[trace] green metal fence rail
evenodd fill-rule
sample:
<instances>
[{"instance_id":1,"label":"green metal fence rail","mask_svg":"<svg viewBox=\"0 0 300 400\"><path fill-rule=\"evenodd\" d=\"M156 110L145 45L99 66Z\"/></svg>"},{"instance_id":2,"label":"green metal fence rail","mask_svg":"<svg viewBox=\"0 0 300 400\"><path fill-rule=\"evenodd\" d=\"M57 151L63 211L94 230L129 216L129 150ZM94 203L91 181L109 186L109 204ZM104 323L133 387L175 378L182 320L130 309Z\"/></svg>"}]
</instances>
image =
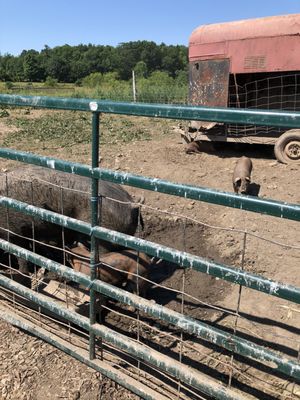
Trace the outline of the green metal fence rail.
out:
<instances>
[{"instance_id":1,"label":"green metal fence rail","mask_svg":"<svg viewBox=\"0 0 300 400\"><path fill-rule=\"evenodd\" d=\"M255 274L249 273L238 268L234 268L227 265L214 262L182 251L128 235L97 226L93 227L88 223L84 222L47 210L30 205L16 200L1 196L0 199L0 206L9 207L15 211L20 212L33 217L37 217L45 221L53 223L99 239L137 250L158 258L171 262L185 268L190 268L236 284L250 288L264 293L300 304L300 288L274 281Z\"/></svg>"},{"instance_id":2,"label":"green metal fence rail","mask_svg":"<svg viewBox=\"0 0 300 400\"><path fill-rule=\"evenodd\" d=\"M89 177L131 186L162 193L186 198L229 207L247 211L257 212L268 215L298 221L300 221L300 205L251 196L241 196L230 192L226 192L208 188L199 187L183 184L179 184L155 178L150 178L133 174L114 171L101 168L92 168L87 165L65 161L51 157L41 156L27 152L13 150L8 148L0 148L0 157L53 169L68 173L77 174L82 176Z\"/></svg>"},{"instance_id":3,"label":"green metal fence rail","mask_svg":"<svg viewBox=\"0 0 300 400\"><path fill-rule=\"evenodd\" d=\"M14 106L36 107L43 108L67 110L90 111L100 113L107 113L131 115L162 118L189 120L200 120L241 124L246 124L295 128L300 127L300 112L295 112L275 111L265 110L233 109L218 107L207 107L155 104L119 102L90 99L58 98L59 97L7 95L3 94L0 97L0 104Z\"/></svg>"},{"instance_id":4,"label":"green metal fence rail","mask_svg":"<svg viewBox=\"0 0 300 400\"><path fill-rule=\"evenodd\" d=\"M15 326L32 334L78 360L116 382L142 398L146 400L168 400L171 398L162 395L156 390L150 388L141 382L137 384L136 379L129 376L97 358L97 359L90 360L88 352L74 345L69 341L65 340L34 324L21 316L8 311L0 305L1 320L2 319Z\"/></svg>"},{"instance_id":5,"label":"green metal fence rail","mask_svg":"<svg viewBox=\"0 0 300 400\"><path fill-rule=\"evenodd\" d=\"M87 275L74 271L67 267L19 247L8 242L0 239L0 248L5 251L8 251L18 257L23 258L64 278L78 283L88 288L92 286L95 291L128 305L133 306L156 318L172 324L189 333L204 339L209 342L237 354L245 356L257 361L270 364L274 370L296 379L300 382L300 364L294 360L284 359L274 352L235 335L224 332L220 329L212 327L207 324L181 314L147 300L99 280L91 280ZM0 275L0 284L6 287L11 280ZM8 288L12 289L20 286L12 284ZM29 295L35 298L35 293L28 291Z\"/></svg>"},{"instance_id":6,"label":"green metal fence rail","mask_svg":"<svg viewBox=\"0 0 300 400\"><path fill-rule=\"evenodd\" d=\"M5 197L0 197L0 206L10 208L23 213L91 236L91 277L73 271L69 268L5 241L0 239L0 248L56 273L65 278L81 283L90 290L90 313L88 319L68 310L45 297L5 277L0 275L0 285L79 325L90 332L89 358L91 363L95 356L95 334L140 360L162 370L202 392L220 399L238 399L243 397L235 390L229 389L196 371L181 364L103 326L95 323L95 293L99 292L125 304L132 305L154 317L172 324L189 333L200 337L218 346L235 353L269 365L274 370L300 381L300 365L297 361L285 358L274 352L216 328L178 313L95 279L95 266L98 260L98 248L97 243L99 239L123 245L189 268L284 299L300 304L300 288L287 285L225 265L216 263L181 251L103 228L98 220L98 181L103 180L224 206L241 209L296 221L300 221L300 205L271 200L233 194L206 188L174 183L158 179L98 168L100 113L108 113L165 118L222 122L295 128L300 127L300 113L263 110L254 110L198 107L194 106L175 106L151 104L125 103L87 99L60 98L33 96L0 95L0 105L34 107L67 110L88 111L92 113L92 162L91 166L56 159L4 148L0 148L0 157L41 166L91 178L91 224L84 222ZM74 356L84 359L79 353L64 346L52 337L51 342ZM147 399L154 399L153 394L139 392L127 382L120 382L126 387ZM106 376L112 377L113 373L109 371ZM28 330L35 330L28 325Z\"/></svg>"},{"instance_id":7,"label":"green metal fence rail","mask_svg":"<svg viewBox=\"0 0 300 400\"><path fill-rule=\"evenodd\" d=\"M77 313L57 304L56 302L41 294L35 292L17 283L6 277L0 275L0 282L2 286L48 310L65 319L87 330L91 331L98 336L105 340L109 343L125 351L134 357L146 363L154 366L181 380L181 381L198 389L211 396L215 397L221 394L221 398L231 400L243 398L234 391L223 386L213 384L212 379L208 379L207 376L188 366L182 367L181 363L164 355L161 353L143 345L111 329L96 323L92 325L86 317L82 316Z\"/></svg>"}]
</instances>

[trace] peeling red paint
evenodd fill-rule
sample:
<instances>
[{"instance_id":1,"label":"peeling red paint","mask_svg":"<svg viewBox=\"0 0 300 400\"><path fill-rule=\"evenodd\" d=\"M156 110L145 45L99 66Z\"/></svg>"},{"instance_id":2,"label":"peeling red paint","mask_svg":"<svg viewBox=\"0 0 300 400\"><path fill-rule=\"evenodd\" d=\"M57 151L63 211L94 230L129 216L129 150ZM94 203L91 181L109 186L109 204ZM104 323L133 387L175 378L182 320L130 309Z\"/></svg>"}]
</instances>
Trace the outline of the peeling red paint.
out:
<instances>
[{"instance_id":1,"label":"peeling red paint","mask_svg":"<svg viewBox=\"0 0 300 400\"><path fill-rule=\"evenodd\" d=\"M189 57L190 63L198 60L221 59L230 59L230 73L268 72L271 71L295 71L300 70L300 14L287 15L237 21L218 24L204 25L199 27L191 33L189 44Z\"/></svg>"}]
</instances>

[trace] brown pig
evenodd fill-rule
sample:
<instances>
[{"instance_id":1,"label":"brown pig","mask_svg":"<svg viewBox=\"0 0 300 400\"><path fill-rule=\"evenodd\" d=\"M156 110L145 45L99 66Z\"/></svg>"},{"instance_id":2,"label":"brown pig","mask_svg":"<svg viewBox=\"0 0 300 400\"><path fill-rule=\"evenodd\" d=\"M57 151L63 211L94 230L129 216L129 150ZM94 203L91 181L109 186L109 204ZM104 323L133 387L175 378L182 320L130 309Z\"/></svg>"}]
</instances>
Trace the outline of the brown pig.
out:
<instances>
[{"instance_id":1,"label":"brown pig","mask_svg":"<svg viewBox=\"0 0 300 400\"><path fill-rule=\"evenodd\" d=\"M185 152L188 154L195 153L201 153L200 149L200 145L198 141L193 141L189 143L188 143L185 148Z\"/></svg>"},{"instance_id":2,"label":"brown pig","mask_svg":"<svg viewBox=\"0 0 300 400\"><path fill-rule=\"evenodd\" d=\"M97 266L96 278L118 287L122 287L125 283L125 288L133 293L137 293L137 285L138 283L139 293L144 296L148 285L148 282L141 278L147 278L149 267L151 263L150 259L146 254L142 253L138 255L136 251L127 249L119 252L112 252L104 254L100 257L101 265ZM80 243L77 243L77 246L69 249L74 254L68 254L68 260L75 271L90 275L90 267L89 263L90 253L86 247Z\"/></svg>"},{"instance_id":3,"label":"brown pig","mask_svg":"<svg viewBox=\"0 0 300 400\"><path fill-rule=\"evenodd\" d=\"M252 162L250 158L243 156L237 162L234 169L232 181L233 181L233 188L235 193L247 194L249 189L249 185L251 181Z\"/></svg>"}]
</instances>

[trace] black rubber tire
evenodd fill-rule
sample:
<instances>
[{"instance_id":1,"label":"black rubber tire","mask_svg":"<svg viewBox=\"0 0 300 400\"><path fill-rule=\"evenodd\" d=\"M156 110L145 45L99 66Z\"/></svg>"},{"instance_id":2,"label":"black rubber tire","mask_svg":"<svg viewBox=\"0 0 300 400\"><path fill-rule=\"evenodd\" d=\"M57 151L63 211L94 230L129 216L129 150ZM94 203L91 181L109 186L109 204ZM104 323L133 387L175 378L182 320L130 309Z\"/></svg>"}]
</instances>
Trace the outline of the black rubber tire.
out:
<instances>
[{"instance_id":1,"label":"black rubber tire","mask_svg":"<svg viewBox=\"0 0 300 400\"><path fill-rule=\"evenodd\" d=\"M274 152L277 160L282 163L287 164L300 164L300 129L293 129L288 131L287 131L279 137L275 144L274 148Z\"/></svg>"}]
</instances>

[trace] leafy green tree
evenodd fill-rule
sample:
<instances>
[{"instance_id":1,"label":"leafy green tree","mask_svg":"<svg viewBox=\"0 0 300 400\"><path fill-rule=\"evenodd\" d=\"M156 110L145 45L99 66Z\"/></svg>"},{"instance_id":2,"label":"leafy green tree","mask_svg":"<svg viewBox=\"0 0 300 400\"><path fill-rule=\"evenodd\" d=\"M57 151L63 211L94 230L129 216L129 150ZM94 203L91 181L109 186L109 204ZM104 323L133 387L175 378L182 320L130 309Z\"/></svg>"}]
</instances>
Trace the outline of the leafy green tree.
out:
<instances>
[{"instance_id":1,"label":"leafy green tree","mask_svg":"<svg viewBox=\"0 0 300 400\"><path fill-rule=\"evenodd\" d=\"M19 56L15 57L8 54L4 55L0 55L0 80L23 81L21 80L34 81L43 81L49 76L61 82L75 82L83 79L93 73L100 73L104 75L115 72L119 75L112 82L130 81L132 77L132 70L134 69L138 78L141 79L148 77L155 71L164 71L170 76L179 80L179 71L187 71L187 48L184 46L168 46L163 43L159 45L150 41L131 41L133 42L121 43L116 47L90 44L74 46L64 45L51 48L46 44L40 53L34 50L23 50Z\"/></svg>"},{"instance_id":2,"label":"leafy green tree","mask_svg":"<svg viewBox=\"0 0 300 400\"><path fill-rule=\"evenodd\" d=\"M119 64L117 70L121 79L126 80L130 79L132 75L132 71L137 63L140 59L141 50L140 46L140 42L128 42L126 43L121 43L117 48L117 53L119 60Z\"/></svg>"},{"instance_id":3,"label":"leafy green tree","mask_svg":"<svg viewBox=\"0 0 300 400\"><path fill-rule=\"evenodd\" d=\"M167 71L171 76L175 77L177 71L181 70L185 70L187 65L187 51L186 47L182 46L171 46L161 45L162 61L162 70Z\"/></svg>"},{"instance_id":4,"label":"leafy green tree","mask_svg":"<svg viewBox=\"0 0 300 400\"><path fill-rule=\"evenodd\" d=\"M31 82L38 81L42 81L44 78L44 72L42 68L38 52L34 50L28 50L24 56L23 61L23 65L24 79Z\"/></svg>"},{"instance_id":5,"label":"leafy green tree","mask_svg":"<svg viewBox=\"0 0 300 400\"><path fill-rule=\"evenodd\" d=\"M188 71L186 70L178 70L180 71L176 71L175 75L176 75L175 79L176 85L181 86L188 86Z\"/></svg>"},{"instance_id":6,"label":"leafy green tree","mask_svg":"<svg viewBox=\"0 0 300 400\"><path fill-rule=\"evenodd\" d=\"M94 72L87 76L82 80L82 85L88 87L93 88L100 85L103 81L103 75L99 72Z\"/></svg>"},{"instance_id":7,"label":"leafy green tree","mask_svg":"<svg viewBox=\"0 0 300 400\"><path fill-rule=\"evenodd\" d=\"M67 62L63 57L57 55L50 58L47 63L46 71L47 75L51 77L56 79L61 82L69 82L69 74L70 68Z\"/></svg>"},{"instance_id":8,"label":"leafy green tree","mask_svg":"<svg viewBox=\"0 0 300 400\"><path fill-rule=\"evenodd\" d=\"M135 65L134 69L135 75L138 78L145 78L148 74L148 70L147 65L144 61L140 61Z\"/></svg>"},{"instance_id":9,"label":"leafy green tree","mask_svg":"<svg viewBox=\"0 0 300 400\"><path fill-rule=\"evenodd\" d=\"M3 56L0 56L0 80L5 81L21 81L24 79L23 74L23 65L22 60L13 56L9 54L7 54Z\"/></svg>"},{"instance_id":10,"label":"leafy green tree","mask_svg":"<svg viewBox=\"0 0 300 400\"><path fill-rule=\"evenodd\" d=\"M148 79L150 85L165 87L167 87L166 88L174 83L174 82L173 78L169 76L167 72L161 71L156 71L152 73Z\"/></svg>"},{"instance_id":11,"label":"leafy green tree","mask_svg":"<svg viewBox=\"0 0 300 400\"><path fill-rule=\"evenodd\" d=\"M159 47L153 42L142 41L141 44L142 51L141 52L141 61L145 62L147 66L149 73L150 73L156 70L160 70L161 68L161 53Z\"/></svg>"},{"instance_id":12,"label":"leafy green tree","mask_svg":"<svg viewBox=\"0 0 300 400\"><path fill-rule=\"evenodd\" d=\"M119 81L119 77L117 72L109 72L105 74L103 74L103 83L109 84L113 84L118 81Z\"/></svg>"}]
</instances>

